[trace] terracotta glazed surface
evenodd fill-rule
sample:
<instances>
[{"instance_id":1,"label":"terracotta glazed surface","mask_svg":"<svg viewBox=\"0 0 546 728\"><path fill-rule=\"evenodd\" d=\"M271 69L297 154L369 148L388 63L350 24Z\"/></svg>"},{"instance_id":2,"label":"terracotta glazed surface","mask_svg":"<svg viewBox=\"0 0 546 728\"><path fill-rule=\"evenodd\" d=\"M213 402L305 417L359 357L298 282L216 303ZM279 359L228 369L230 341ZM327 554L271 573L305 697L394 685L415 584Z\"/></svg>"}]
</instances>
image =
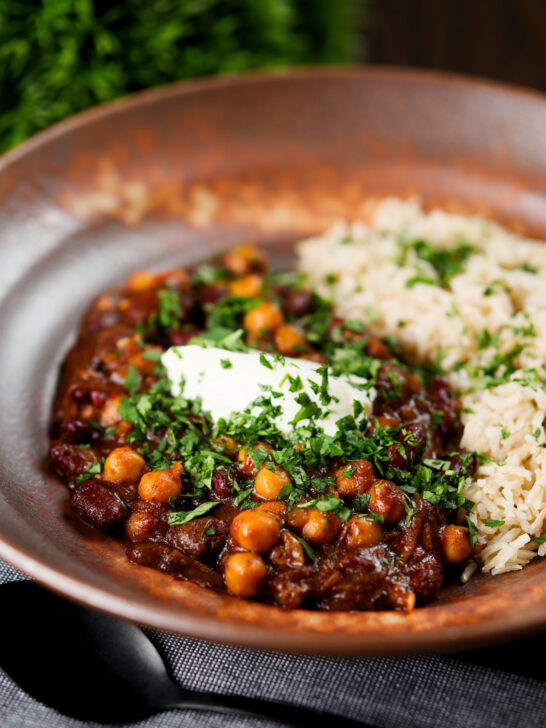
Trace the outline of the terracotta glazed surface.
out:
<instances>
[{"instance_id":1,"label":"terracotta glazed surface","mask_svg":"<svg viewBox=\"0 0 546 728\"><path fill-rule=\"evenodd\" d=\"M45 470L49 411L59 365L84 308L96 293L137 268L192 262L244 239L271 247L271 256L280 263L289 261L291 240L323 229L338 217L365 217L372 197L420 193L428 206L438 203L450 209L481 212L535 235L546 237L546 99L532 93L450 77L393 70L313 71L188 83L143 94L87 113L53 128L5 156L0 163L0 325L4 355L0 361L0 555L57 591L117 615L194 636L269 648L343 654L372 654L472 647L546 625L546 561L538 560L522 571L495 578L479 577L465 586L449 587L437 603L406 616L395 613L332 613L290 612L222 596L128 563L116 542L76 525L67 512L67 490Z\"/></svg>"}]
</instances>

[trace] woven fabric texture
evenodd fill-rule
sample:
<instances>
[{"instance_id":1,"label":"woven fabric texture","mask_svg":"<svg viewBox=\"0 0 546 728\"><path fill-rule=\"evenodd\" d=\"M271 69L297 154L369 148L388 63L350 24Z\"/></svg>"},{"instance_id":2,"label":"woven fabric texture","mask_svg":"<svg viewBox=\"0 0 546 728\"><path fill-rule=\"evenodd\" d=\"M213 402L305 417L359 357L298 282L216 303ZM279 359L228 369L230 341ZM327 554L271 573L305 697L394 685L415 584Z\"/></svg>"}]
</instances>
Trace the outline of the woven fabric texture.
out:
<instances>
[{"instance_id":1,"label":"woven fabric texture","mask_svg":"<svg viewBox=\"0 0 546 728\"><path fill-rule=\"evenodd\" d=\"M546 688L540 663L546 647L546 637L540 636L507 646L463 655L365 659L352 659L299 656L270 653L206 643L149 630L148 634L165 659L177 681L186 688L264 698L320 710L361 721L364 726L388 728L543 728L546 723ZM4 728L71 728L100 725L71 719L48 708L26 695L9 677L0 671L0 725ZM128 728L225 728L235 726L242 728L273 728L277 722L193 711L167 711L137 722L122 724ZM22 574L0 562L0 583L24 578ZM286 726L290 726L290 707L286 708ZM317 726L326 724L317 717ZM327 725L336 725L333 718Z\"/></svg>"}]
</instances>

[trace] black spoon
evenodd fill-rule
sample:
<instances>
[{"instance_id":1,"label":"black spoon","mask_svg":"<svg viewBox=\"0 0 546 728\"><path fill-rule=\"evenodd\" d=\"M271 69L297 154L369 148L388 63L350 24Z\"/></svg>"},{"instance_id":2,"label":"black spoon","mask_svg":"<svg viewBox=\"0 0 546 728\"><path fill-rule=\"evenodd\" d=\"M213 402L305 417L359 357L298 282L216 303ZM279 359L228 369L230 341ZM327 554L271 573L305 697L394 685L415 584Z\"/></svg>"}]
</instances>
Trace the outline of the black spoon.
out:
<instances>
[{"instance_id":1,"label":"black spoon","mask_svg":"<svg viewBox=\"0 0 546 728\"><path fill-rule=\"evenodd\" d=\"M4 584L0 589L4 629L0 646L0 665L16 683L37 700L71 717L102 722L124 722L140 718L157 711L172 708L207 710L272 719L294 725L317 725L320 717L327 718L326 714L260 699L195 692L181 688L171 678L160 655L148 637L135 625L104 615L63 599L28 581ZM363 725L339 716L330 715L328 720L338 727Z\"/></svg>"}]
</instances>

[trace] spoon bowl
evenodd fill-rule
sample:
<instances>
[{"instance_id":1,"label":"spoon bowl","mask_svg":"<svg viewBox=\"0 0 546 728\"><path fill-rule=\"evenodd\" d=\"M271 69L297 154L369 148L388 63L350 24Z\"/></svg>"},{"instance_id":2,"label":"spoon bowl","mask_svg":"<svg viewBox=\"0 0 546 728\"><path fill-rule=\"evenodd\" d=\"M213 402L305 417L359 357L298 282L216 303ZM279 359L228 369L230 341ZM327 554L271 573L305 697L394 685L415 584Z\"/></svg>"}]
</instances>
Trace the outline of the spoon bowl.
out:
<instances>
[{"instance_id":1,"label":"spoon bowl","mask_svg":"<svg viewBox=\"0 0 546 728\"><path fill-rule=\"evenodd\" d=\"M3 670L24 690L39 701L64 714L78 719L105 723L133 721L158 711L173 708L201 710L257 716L303 726L317 723L318 712L253 698L195 692L181 688L170 676L163 660L153 644L139 627L65 600L29 581L20 581L3 585L1 589L4 620L10 627L3 636L0 663ZM356 726L356 722L337 716L328 716L338 726Z\"/></svg>"},{"instance_id":2,"label":"spoon bowl","mask_svg":"<svg viewBox=\"0 0 546 728\"><path fill-rule=\"evenodd\" d=\"M180 696L179 688L173 683L159 654L144 633L136 626L67 601L29 582L13 582L2 587L3 612L12 629L6 631L2 641L2 667L12 679L35 698L60 712L85 720L133 720L152 713Z\"/></svg>"}]
</instances>

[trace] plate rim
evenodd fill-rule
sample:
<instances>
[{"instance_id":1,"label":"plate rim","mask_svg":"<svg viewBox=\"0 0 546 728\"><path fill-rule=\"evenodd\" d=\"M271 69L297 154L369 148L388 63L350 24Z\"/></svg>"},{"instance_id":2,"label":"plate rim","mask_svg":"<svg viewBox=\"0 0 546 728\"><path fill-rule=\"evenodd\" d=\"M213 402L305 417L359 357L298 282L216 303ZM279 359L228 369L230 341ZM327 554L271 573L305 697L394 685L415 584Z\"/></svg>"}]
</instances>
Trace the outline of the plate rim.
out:
<instances>
[{"instance_id":1,"label":"plate rim","mask_svg":"<svg viewBox=\"0 0 546 728\"><path fill-rule=\"evenodd\" d=\"M544 603L539 602L492 619L483 618L467 624L437 628L429 632L413 632L409 630L392 634L386 646L384 634L366 635L367 644L363 645L362 635L353 642L340 640L339 633L320 633L320 645L309 645L310 631L299 633L289 629L269 631L255 624L229 621L188 612L180 612L176 616L161 604L154 606L132 601L129 597L117 596L107 589L90 584L84 579L68 575L21 547L15 546L0 534L0 557L43 585L61 595L114 616L195 638L241 646L301 653L337 655L357 655L398 654L418 651L455 651L472 646L496 643L546 628L546 609ZM235 86L270 83L280 79L300 80L357 78L406 81L480 89L537 101L544 105L545 93L492 80L433 70L409 69L397 66L347 66L341 67L321 66L245 73L226 76L212 76L177 82L134 93L78 113L34 135L0 157L0 174L16 162L63 135L130 109L139 108L166 99Z\"/></svg>"}]
</instances>

